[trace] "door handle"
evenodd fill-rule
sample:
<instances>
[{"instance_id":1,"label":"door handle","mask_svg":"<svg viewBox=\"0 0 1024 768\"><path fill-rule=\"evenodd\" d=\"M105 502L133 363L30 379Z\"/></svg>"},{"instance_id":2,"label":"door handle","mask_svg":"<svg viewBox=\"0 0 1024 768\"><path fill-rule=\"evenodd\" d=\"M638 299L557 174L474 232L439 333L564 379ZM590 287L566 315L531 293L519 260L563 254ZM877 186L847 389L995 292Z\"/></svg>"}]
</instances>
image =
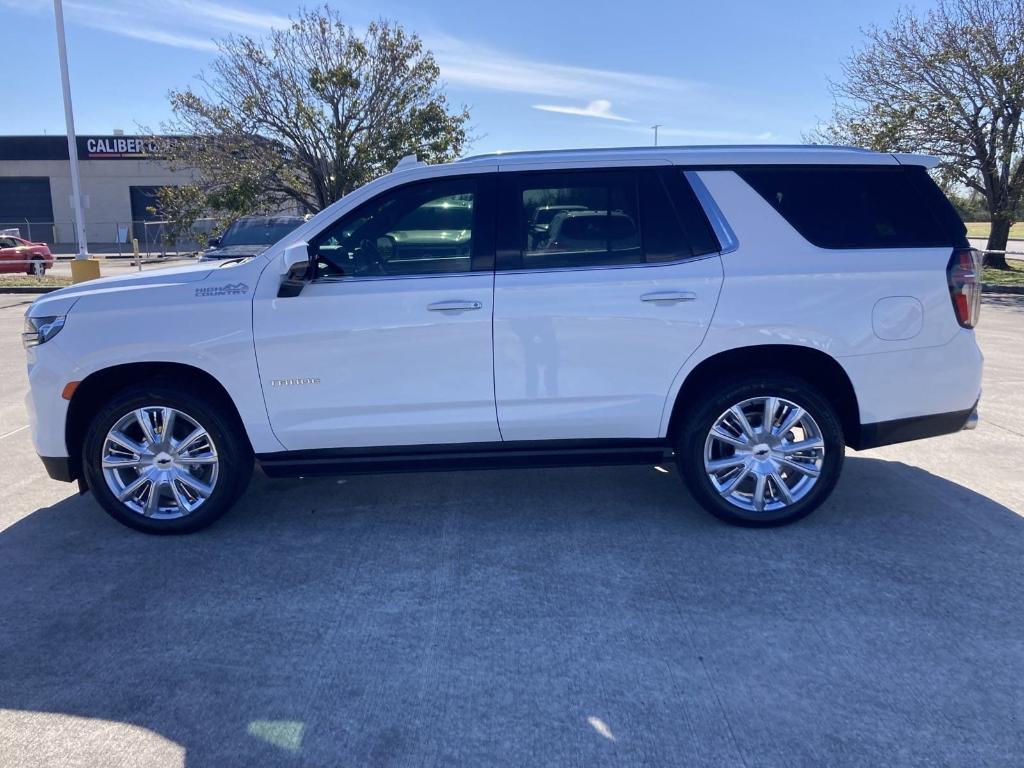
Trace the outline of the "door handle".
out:
<instances>
[{"instance_id":1,"label":"door handle","mask_svg":"<svg viewBox=\"0 0 1024 768\"><path fill-rule=\"evenodd\" d=\"M685 291L663 291L648 293L641 296L641 301L657 303L675 303L695 300L697 298L695 292Z\"/></svg>"},{"instance_id":2,"label":"door handle","mask_svg":"<svg viewBox=\"0 0 1024 768\"><path fill-rule=\"evenodd\" d=\"M483 304L479 301L466 301L454 300L452 301L445 301L433 303L427 306L428 311L445 312L456 312L482 309Z\"/></svg>"}]
</instances>

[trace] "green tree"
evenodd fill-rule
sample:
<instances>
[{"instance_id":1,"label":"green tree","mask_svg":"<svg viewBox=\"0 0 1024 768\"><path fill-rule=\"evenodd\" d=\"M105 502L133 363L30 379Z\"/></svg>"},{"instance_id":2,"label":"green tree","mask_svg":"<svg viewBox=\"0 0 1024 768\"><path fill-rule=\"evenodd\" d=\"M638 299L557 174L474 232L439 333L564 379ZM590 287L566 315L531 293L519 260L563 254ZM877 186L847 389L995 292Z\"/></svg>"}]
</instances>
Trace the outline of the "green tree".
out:
<instances>
[{"instance_id":1,"label":"green tree","mask_svg":"<svg viewBox=\"0 0 1024 768\"><path fill-rule=\"evenodd\" d=\"M900 11L888 28L870 27L865 32L867 44L844 63L842 81L833 84L835 107L831 121L818 130L812 140L854 144L882 151L924 152L940 157L940 182L978 192L983 197L992 222L988 250L1003 251L1024 191L1024 134L1021 123L1024 112L1024 0L939 0L935 8L921 15L909 10ZM1007 268L1003 255L990 255L986 261L994 267Z\"/></svg>"},{"instance_id":2,"label":"green tree","mask_svg":"<svg viewBox=\"0 0 1024 768\"><path fill-rule=\"evenodd\" d=\"M194 168L211 207L245 212L293 203L301 210L315 212L390 169L404 156L412 153L429 162L444 162L460 155L467 140L468 110L450 110L440 82L438 65L419 37L388 21L373 22L361 34L343 23L337 12L326 6L297 14L288 28L273 31L263 40L234 35L218 43L219 53L209 72L199 76L200 88L170 92L174 120L164 129L174 136L161 138L163 152L173 166Z\"/></svg>"}]
</instances>

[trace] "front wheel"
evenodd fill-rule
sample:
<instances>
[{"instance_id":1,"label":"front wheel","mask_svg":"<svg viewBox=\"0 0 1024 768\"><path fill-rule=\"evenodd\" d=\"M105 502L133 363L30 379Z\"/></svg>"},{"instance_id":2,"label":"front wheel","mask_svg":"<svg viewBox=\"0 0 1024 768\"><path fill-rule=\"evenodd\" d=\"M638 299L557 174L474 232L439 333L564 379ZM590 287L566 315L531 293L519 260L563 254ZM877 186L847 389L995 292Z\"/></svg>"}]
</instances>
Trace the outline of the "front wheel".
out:
<instances>
[{"instance_id":1,"label":"front wheel","mask_svg":"<svg viewBox=\"0 0 1024 768\"><path fill-rule=\"evenodd\" d=\"M252 452L238 425L210 400L199 393L168 386L130 388L116 396L96 414L88 430L83 446L83 467L89 487L105 510L121 523L150 534L190 533L210 525L232 506L247 485L253 466Z\"/></svg>"},{"instance_id":2,"label":"front wheel","mask_svg":"<svg viewBox=\"0 0 1024 768\"><path fill-rule=\"evenodd\" d=\"M844 456L844 441L840 422L832 404L813 387L799 379L770 374L736 381L720 392L706 397L684 424L675 448L680 471L697 501L715 516L733 524L749 526L779 526L801 519L818 507L830 495L840 474Z\"/></svg>"}]
</instances>

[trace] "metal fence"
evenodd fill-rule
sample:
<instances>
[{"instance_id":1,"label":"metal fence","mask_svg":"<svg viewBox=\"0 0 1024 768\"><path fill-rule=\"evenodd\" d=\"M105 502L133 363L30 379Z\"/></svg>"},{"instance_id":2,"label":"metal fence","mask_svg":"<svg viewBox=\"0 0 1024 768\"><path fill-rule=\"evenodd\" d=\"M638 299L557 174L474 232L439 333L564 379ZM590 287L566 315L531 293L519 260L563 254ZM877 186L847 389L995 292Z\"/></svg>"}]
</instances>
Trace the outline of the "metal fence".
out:
<instances>
[{"instance_id":1,"label":"metal fence","mask_svg":"<svg viewBox=\"0 0 1024 768\"><path fill-rule=\"evenodd\" d=\"M170 221L88 221L86 227L86 236L90 254L132 256L134 252L133 240L138 240L139 253L151 257L182 253L194 253L204 248L217 222L211 218L197 220L184 232ZM46 243L54 254L69 254L77 252L78 246L76 229L73 221L58 222L0 221L0 232L6 232L29 241Z\"/></svg>"}]
</instances>

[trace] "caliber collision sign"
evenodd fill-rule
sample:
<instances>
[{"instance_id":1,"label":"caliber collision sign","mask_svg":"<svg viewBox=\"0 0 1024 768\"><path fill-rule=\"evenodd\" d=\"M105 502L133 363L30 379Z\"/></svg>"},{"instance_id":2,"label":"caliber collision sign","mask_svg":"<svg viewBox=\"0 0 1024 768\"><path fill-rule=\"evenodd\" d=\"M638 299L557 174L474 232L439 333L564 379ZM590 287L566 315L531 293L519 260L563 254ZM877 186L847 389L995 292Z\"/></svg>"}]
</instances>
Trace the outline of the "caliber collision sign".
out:
<instances>
[{"instance_id":1,"label":"caliber collision sign","mask_svg":"<svg viewBox=\"0 0 1024 768\"><path fill-rule=\"evenodd\" d=\"M108 137L82 137L78 138L79 148L79 154L86 159L127 159L144 158L155 152L155 148L152 142L142 137L116 136Z\"/></svg>"}]
</instances>

